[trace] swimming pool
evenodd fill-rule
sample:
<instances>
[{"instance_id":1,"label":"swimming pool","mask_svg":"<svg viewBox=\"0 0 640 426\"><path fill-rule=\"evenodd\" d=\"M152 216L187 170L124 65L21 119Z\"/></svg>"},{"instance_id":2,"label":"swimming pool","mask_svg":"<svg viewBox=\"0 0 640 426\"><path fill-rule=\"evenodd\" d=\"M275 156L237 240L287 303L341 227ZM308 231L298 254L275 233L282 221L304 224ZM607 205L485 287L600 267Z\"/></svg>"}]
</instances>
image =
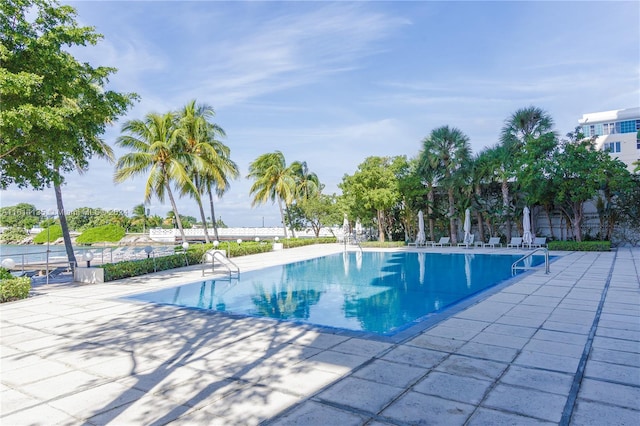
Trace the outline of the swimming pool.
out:
<instances>
[{"instance_id":1,"label":"swimming pool","mask_svg":"<svg viewBox=\"0 0 640 426\"><path fill-rule=\"evenodd\" d=\"M324 326L391 335L413 324L432 313L439 312L475 294L511 278L511 266L521 255L456 254L407 252L347 252L309 260L242 273L239 279L211 279L127 297L134 300L295 321ZM532 256L532 266L544 262L543 256Z\"/></svg>"}]
</instances>

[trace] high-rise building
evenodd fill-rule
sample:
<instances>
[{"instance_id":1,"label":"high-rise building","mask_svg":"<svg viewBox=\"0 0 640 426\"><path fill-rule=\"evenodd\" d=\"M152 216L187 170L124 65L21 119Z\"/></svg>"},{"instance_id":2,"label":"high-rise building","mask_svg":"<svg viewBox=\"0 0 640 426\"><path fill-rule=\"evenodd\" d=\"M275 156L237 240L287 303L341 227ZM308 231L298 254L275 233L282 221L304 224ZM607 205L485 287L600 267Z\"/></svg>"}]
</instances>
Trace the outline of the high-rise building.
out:
<instances>
[{"instance_id":1,"label":"high-rise building","mask_svg":"<svg viewBox=\"0 0 640 426\"><path fill-rule=\"evenodd\" d=\"M624 109L584 114L582 119L578 120L586 137L596 136L596 147L609 152L613 156L619 159L626 164L629 170L633 171L635 167L634 162L640 160L640 138L637 137L640 130L640 107Z\"/></svg>"}]
</instances>

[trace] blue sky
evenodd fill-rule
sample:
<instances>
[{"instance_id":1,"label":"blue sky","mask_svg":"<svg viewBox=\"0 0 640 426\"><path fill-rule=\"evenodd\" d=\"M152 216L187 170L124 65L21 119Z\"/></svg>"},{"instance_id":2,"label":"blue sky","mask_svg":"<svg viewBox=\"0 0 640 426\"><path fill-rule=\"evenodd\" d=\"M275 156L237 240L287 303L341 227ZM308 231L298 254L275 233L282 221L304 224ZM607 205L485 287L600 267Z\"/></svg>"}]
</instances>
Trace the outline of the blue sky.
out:
<instances>
[{"instance_id":1,"label":"blue sky","mask_svg":"<svg viewBox=\"0 0 640 426\"><path fill-rule=\"evenodd\" d=\"M326 186L325 193L339 193L338 183L368 156L417 155L423 138L440 125L456 126L469 136L474 154L496 143L504 120L518 108L534 105L550 112L561 135L571 131L584 113L640 106L640 2L275 2L271 1L237 2L68 2L78 10L78 22L94 27L106 37L96 46L73 50L74 55L95 65L114 66L120 71L112 77L109 89L138 93L142 99L103 136L113 146L124 120L141 118L148 113L178 109L193 98L215 107L217 123L225 129L232 157L241 169L242 178L232 183L231 189L216 205L216 213L230 226L279 225L279 216L276 204L251 209L250 181L245 178L249 163L261 154L281 150L288 162L304 160ZM143 178L113 185L113 165L96 159L84 175L69 174L63 193L66 211L83 206L128 210L143 201ZM46 210L56 208L53 189L39 191L10 189L1 193L3 207L26 201ZM179 212L198 217L194 201L184 198L179 201ZM170 207L153 198L149 206L151 213L164 216ZM116 147L116 156L125 153Z\"/></svg>"}]
</instances>

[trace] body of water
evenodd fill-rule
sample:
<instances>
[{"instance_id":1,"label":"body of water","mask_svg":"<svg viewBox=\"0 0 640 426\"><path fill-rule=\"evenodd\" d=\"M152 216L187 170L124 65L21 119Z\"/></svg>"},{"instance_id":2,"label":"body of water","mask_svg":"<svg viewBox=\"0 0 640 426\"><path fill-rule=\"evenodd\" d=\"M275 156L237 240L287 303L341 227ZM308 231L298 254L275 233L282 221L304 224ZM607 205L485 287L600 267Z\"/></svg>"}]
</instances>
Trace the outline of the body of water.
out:
<instances>
[{"instance_id":1,"label":"body of water","mask_svg":"<svg viewBox=\"0 0 640 426\"><path fill-rule=\"evenodd\" d=\"M511 266L521 255L454 254L409 252L405 253L379 252L347 252L314 259L240 274L240 279L204 280L175 287L133 296L129 299L204 309L303 322L325 326L384 334L392 334L435 312L442 311L469 297L512 277ZM533 256L531 266L544 262L543 256Z\"/></svg>"}]
</instances>

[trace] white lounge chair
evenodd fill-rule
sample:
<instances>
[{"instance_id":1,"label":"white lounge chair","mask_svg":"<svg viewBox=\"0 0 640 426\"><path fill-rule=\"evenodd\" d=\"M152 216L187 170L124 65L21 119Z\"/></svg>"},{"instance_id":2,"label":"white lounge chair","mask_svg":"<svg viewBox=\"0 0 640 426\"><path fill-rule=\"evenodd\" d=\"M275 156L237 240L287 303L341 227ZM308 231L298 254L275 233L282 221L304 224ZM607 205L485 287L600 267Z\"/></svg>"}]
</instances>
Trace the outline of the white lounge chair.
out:
<instances>
[{"instance_id":1,"label":"white lounge chair","mask_svg":"<svg viewBox=\"0 0 640 426\"><path fill-rule=\"evenodd\" d=\"M532 243L530 245L529 243L529 248L535 248L546 247L546 237L536 237Z\"/></svg>"},{"instance_id":2,"label":"white lounge chair","mask_svg":"<svg viewBox=\"0 0 640 426\"><path fill-rule=\"evenodd\" d=\"M507 248L515 248L524 247L523 244L523 238L521 237L513 237L512 236L511 241L508 245L507 243Z\"/></svg>"},{"instance_id":3,"label":"white lounge chair","mask_svg":"<svg viewBox=\"0 0 640 426\"><path fill-rule=\"evenodd\" d=\"M490 247L494 248L497 246L502 247L502 245L500 242L500 237L490 237L489 241L488 242L483 244L483 247Z\"/></svg>"},{"instance_id":4,"label":"white lounge chair","mask_svg":"<svg viewBox=\"0 0 640 426\"><path fill-rule=\"evenodd\" d=\"M431 244L432 247L440 246L441 247L448 246L452 245L450 243L450 237L441 237L439 241Z\"/></svg>"},{"instance_id":5,"label":"white lounge chair","mask_svg":"<svg viewBox=\"0 0 640 426\"><path fill-rule=\"evenodd\" d=\"M474 242L475 238L475 234L471 234L468 239L462 242L457 244L459 248L460 247L464 247L469 248Z\"/></svg>"}]
</instances>

